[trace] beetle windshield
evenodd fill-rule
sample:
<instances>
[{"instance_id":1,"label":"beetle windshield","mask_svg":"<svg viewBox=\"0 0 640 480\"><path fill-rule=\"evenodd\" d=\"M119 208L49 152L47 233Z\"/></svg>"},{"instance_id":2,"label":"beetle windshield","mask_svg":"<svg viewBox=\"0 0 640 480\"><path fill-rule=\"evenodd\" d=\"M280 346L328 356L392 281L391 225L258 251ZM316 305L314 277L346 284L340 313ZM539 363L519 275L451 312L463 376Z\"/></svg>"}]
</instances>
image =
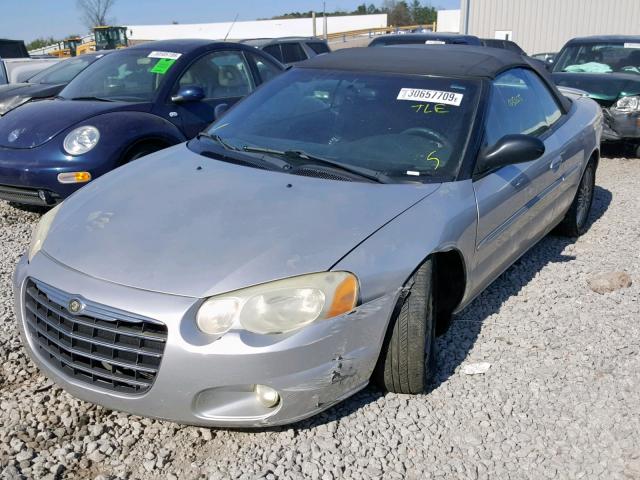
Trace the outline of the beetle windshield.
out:
<instances>
[{"instance_id":1,"label":"beetle windshield","mask_svg":"<svg viewBox=\"0 0 640 480\"><path fill-rule=\"evenodd\" d=\"M62 61L36 74L28 80L29 83L40 84L49 84L68 83L83 70L97 59L97 56L83 56Z\"/></svg>"},{"instance_id":2,"label":"beetle windshield","mask_svg":"<svg viewBox=\"0 0 640 480\"><path fill-rule=\"evenodd\" d=\"M341 165L374 171L393 179L430 182L435 178L451 178L457 175L478 99L479 81L418 76L360 73L299 68L292 70L269 82L219 120L209 129L209 133L235 149L269 154L268 150L319 157Z\"/></svg>"},{"instance_id":3,"label":"beetle windshield","mask_svg":"<svg viewBox=\"0 0 640 480\"><path fill-rule=\"evenodd\" d=\"M640 74L640 42L617 42L613 43L601 43L573 44L563 49L554 67L554 72L602 73L621 72Z\"/></svg>"},{"instance_id":4,"label":"beetle windshield","mask_svg":"<svg viewBox=\"0 0 640 480\"><path fill-rule=\"evenodd\" d=\"M150 51L136 49L119 51L108 55L88 67L77 76L61 91L60 96L66 99L85 99L94 98L117 101L139 102L151 101L162 84L166 74L173 65L174 60L163 58L150 58Z\"/></svg>"}]
</instances>

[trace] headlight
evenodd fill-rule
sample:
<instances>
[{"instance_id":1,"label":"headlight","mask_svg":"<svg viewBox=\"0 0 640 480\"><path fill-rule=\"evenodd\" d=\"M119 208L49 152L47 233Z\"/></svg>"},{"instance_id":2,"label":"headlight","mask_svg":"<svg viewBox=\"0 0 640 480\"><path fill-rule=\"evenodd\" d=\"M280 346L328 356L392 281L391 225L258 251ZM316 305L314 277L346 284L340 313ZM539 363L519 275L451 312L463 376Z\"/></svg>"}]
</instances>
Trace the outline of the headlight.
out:
<instances>
[{"instance_id":1,"label":"headlight","mask_svg":"<svg viewBox=\"0 0 640 480\"><path fill-rule=\"evenodd\" d=\"M13 96L3 101L0 101L0 116L5 114L30 100L30 97Z\"/></svg>"},{"instance_id":2,"label":"headlight","mask_svg":"<svg viewBox=\"0 0 640 480\"><path fill-rule=\"evenodd\" d=\"M212 335L221 335L234 326L253 332L263 334L285 333L301 328L317 320L331 318L348 312L356 306L358 295L358 282L353 274L346 272L329 272L305 275L272 282L212 297L201 306L196 316L197 327L203 332Z\"/></svg>"},{"instance_id":3,"label":"headlight","mask_svg":"<svg viewBox=\"0 0 640 480\"><path fill-rule=\"evenodd\" d=\"M95 127L91 126L83 126L77 128L72 131L65 137L63 145L66 152L71 155L81 155L86 153L96 146L100 138L99 130Z\"/></svg>"},{"instance_id":4,"label":"headlight","mask_svg":"<svg viewBox=\"0 0 640 480\"><path fill-rule=\"evenodd\" d=\"M626 96L628 97L623 97L618 100L615 105L614 108L619 111L623 112L627 112L640 111L640 96Z\"/></svg>"},{"instance_id":5,"label":"headlight","mask_svg":"<svg viewBox=\"0 0 640 480\"><path fill-rule=\"evenodd\" d=\"M35 255L40 251L47 236L50 228L59 210L60 204L42 216L39 222L33 232L28 253L28 259L30 263Z\"/></svg>"}]
</instances>

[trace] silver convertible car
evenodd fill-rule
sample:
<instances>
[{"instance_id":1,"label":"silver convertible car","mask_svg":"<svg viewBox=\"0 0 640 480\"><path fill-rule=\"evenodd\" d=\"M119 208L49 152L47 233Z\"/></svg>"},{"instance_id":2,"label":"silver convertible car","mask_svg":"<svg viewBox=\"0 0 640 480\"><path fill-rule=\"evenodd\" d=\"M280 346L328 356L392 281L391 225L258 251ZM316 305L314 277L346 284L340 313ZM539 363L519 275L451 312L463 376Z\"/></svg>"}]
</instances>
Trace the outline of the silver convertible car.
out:
<instances>
[{"instance_id":1,"label":"silver convertible car","mask_svg":"<svg viewBox=\"0 0 640 480\"><path fill-rule=\"evenodd\" d=\"M289 423L318 413L376 380L386 390L403 393L423 393L434 368L434 335L445 331L450 318L553 228L574 237L588 229L603 119L598 105L587 97L566 98L557 91L546 74L515 53L484 48L423 46L379 49L352 49L311 59L278 76L230 110L218 109L218 120L197 138L133 162L92 182L41 218L28 252L19 262L14 278L17 319L27 351L43 372L75 396L113 409L203 426L262 426Z\"/></svg>"}]
</instances>

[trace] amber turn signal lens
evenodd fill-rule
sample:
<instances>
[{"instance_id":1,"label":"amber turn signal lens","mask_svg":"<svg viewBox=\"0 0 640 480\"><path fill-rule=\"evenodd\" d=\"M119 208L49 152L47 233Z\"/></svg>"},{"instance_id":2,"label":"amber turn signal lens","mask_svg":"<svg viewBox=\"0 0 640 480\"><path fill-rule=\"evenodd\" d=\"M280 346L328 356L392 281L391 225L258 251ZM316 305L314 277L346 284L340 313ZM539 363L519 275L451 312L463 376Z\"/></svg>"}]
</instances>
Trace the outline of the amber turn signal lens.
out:
<instances>
[{"instance_id":1,"label":"amber turn signal lens","mask_svg":"<svg viewBox=\"0 0 640 480\"><path fill-rule=\"evenodd\" d=\"M358 294L358 284L355 276L349 275L338 285L335 291L332 303L326 315L327 318L329 318L346 313L353 309L356 305Z\"/></svg>"},{"instance_id":2,"label":"amber turn signal lens","mask_svg":"<svg viewBox=\"0 0 640 480\"><path fill-rule=\"evenodd\" d=\"M57 178L59 182L63 184L84 183L89 182L92 178L90 173L85 171L80 172L70 172L62 173L58 174Z\"/></svg>"}]
</instances>

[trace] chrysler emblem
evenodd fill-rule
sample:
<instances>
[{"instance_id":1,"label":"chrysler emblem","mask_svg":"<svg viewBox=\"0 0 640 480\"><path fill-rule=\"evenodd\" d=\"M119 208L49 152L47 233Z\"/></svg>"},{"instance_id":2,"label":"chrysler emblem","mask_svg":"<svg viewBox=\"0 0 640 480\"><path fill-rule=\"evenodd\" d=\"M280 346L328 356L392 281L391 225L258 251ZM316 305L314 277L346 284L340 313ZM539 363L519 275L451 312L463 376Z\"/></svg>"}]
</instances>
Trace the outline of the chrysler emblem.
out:
<instances>
[{"instance_id":1,"label":"chrysler emblem","mask_svg":"<svg viewBox=\"0 0 640 480\"><path fill-rule=\"evenodd\" d=\"M80 301L76 299L72 299L69 303L68 305L68 309L71 313L76 314L80 313L83 310L84 306L81 301Z\"/></svg>"}]
</instances>

